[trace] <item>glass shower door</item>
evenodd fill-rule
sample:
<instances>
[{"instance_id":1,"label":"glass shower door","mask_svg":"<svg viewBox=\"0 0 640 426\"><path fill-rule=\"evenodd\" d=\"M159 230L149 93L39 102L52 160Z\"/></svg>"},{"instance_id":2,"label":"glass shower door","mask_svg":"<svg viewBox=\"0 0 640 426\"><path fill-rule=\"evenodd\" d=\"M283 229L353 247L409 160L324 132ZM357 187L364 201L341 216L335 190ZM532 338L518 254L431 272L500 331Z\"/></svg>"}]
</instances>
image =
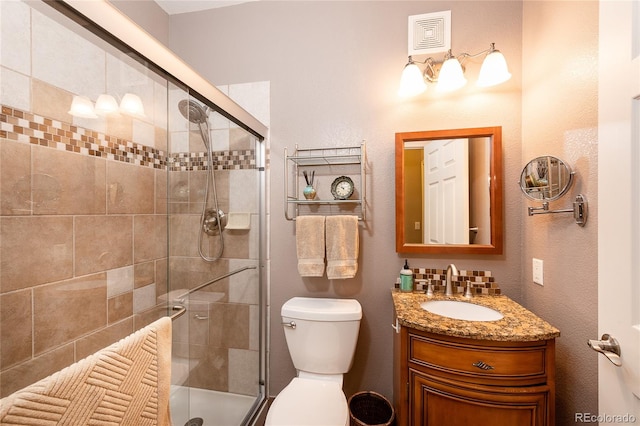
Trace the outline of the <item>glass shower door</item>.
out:
<instances>
[{"instance_id":1,"label":"glass shower door","mask_svg":"<svg viewBox=\"0 0 640 426\"><path fill-rule=\"evenodd\" d=\"M172 418L175 425L189 424L224 425L243 424L264 396L261 339L263 310L260 273L262 208L262 142L201 101L192 97L183 89L174 86L169 95L170 136L168 186L168 218L169 224L168 301L186 306L188 312L174 323Z\"/></svg>"}]
</instances>

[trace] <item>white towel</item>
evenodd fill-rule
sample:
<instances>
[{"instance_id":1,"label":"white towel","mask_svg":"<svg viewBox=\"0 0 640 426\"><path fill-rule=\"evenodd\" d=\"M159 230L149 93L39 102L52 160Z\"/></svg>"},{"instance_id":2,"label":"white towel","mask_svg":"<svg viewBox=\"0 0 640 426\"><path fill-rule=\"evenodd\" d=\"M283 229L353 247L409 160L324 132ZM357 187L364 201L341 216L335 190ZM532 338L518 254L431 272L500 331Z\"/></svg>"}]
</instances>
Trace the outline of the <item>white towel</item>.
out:
<instances>
[{"instance_id":1,"label":"white towel","mask_svg":"<svg viewBox=\"0 0 640 426\"><path fill-rule=\"evenodd\" d=\"M298 261L298 272L303 277L321 277L324 275L325 263L325 216L298 216L296 219L296 245Z\"/></svg>"},{"instance_id":2,"label":"white towel","mask_svg":"<svg viewBox=\"0 0 640 426\"><path fill-rule=\"evenodd\" d=\"M351 215L338 215L326 217L326 245L327 267L327 277L330 279L346 279L355 277L358 269L359 244L358 221L358 217Z\"/></svg>"}]
</instances>

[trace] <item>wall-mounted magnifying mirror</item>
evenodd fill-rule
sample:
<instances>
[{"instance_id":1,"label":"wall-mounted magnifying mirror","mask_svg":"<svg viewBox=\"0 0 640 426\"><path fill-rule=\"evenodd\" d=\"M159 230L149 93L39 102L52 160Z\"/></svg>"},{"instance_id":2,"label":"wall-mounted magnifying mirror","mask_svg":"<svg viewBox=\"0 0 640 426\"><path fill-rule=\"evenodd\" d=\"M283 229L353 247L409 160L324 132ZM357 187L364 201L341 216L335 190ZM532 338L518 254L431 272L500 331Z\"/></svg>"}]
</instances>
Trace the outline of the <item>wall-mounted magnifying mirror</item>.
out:
<instances>
[{"instance_id":1,"label":"wall-mounted magnifying mirror","mask_svg":"<svg viewBox=\"0 0 640 426\"><path fill-rule=\"evenodd\" d=\"M558 199L567 192L572 183L574 174L568 164L567 164L560 159L552 156L540 156L530 161L523 169L520 178L520 187L523 193L529 198L538 201L552 201Z\"/></svg>"},{"instance_id":2,"label":"wall-mounted magnifying mirror","mask_svg":"<svg viewBox=\"0 0 640 426\"><path fill-rule=\"evenodd\" d=\"M396 251L400 253L463 254L501 254L503 245L502 198L502 160L501 127L478 128L396 133Z\"/></svg>"},{"instance_id":3,"label":"wall-mounted magnifying mirror","mask_svg":"<svg viewBox=\"0 0 640 426\"><path fill-rule=\"evenodd\" d=\"M544 214L572 213L576 222L580 226L585 226L588 218L588 206L586 198L582 193L576 196L571 208L551 210L549 202L556 200L563 196L570 188L574 178L574 174L568 164L553 156L540 156L530 161L523 169L520 178L520 187L525 196L533 200L542 202L542 206L534 207L530 205L527 209L529 216Z\"/></svg>"}]
</instances>

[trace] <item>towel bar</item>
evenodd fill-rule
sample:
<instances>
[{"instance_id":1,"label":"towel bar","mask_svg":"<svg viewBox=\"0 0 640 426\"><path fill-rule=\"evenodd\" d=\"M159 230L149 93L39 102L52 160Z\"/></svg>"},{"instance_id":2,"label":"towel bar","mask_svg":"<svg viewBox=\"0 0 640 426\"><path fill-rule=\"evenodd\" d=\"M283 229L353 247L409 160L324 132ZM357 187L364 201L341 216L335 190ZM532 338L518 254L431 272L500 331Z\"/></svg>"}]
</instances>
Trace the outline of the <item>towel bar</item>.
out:
<instances>
[{"instance_id":1,"label":"towel bar","mask_svg":"<svg viewBox=\"0 0 640 426\"><path fill-rule=\"evenodd\" d=\"M183 315L186 311L187 310L186 307L178 305L174 305L172 308L173 311L177 311L171 315L170 318L172 321L178 318Z\"/></svg>"}]
</instances>

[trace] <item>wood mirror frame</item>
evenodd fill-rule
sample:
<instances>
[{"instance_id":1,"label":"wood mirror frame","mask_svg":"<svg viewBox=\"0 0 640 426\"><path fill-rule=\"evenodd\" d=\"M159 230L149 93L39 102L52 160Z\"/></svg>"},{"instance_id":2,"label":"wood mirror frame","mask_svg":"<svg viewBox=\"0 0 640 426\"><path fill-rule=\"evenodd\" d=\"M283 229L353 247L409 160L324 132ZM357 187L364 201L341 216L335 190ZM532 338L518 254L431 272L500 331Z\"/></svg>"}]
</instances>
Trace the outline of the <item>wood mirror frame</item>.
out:
<instances>
[{"instance_id":1,"label":"wood mirror frame","mask_svg":"<svg viewBox=\"0 0 640 426\"><path fill-rule=\"evenodd\" d=\"M396 194L396 253L445 254L486 254L497 255L503 253L503 176L501 126L491 127L396 133L395 140ZM490 199L489 203L490 217L490 244L426 244L410 243L406 241L405 234L405 172L404 168L405 160L405 143L432 140L466 138L479 138L482 137L490 137L489 177L490 185L489 191Z\"/></svg>"}]
</instances>

